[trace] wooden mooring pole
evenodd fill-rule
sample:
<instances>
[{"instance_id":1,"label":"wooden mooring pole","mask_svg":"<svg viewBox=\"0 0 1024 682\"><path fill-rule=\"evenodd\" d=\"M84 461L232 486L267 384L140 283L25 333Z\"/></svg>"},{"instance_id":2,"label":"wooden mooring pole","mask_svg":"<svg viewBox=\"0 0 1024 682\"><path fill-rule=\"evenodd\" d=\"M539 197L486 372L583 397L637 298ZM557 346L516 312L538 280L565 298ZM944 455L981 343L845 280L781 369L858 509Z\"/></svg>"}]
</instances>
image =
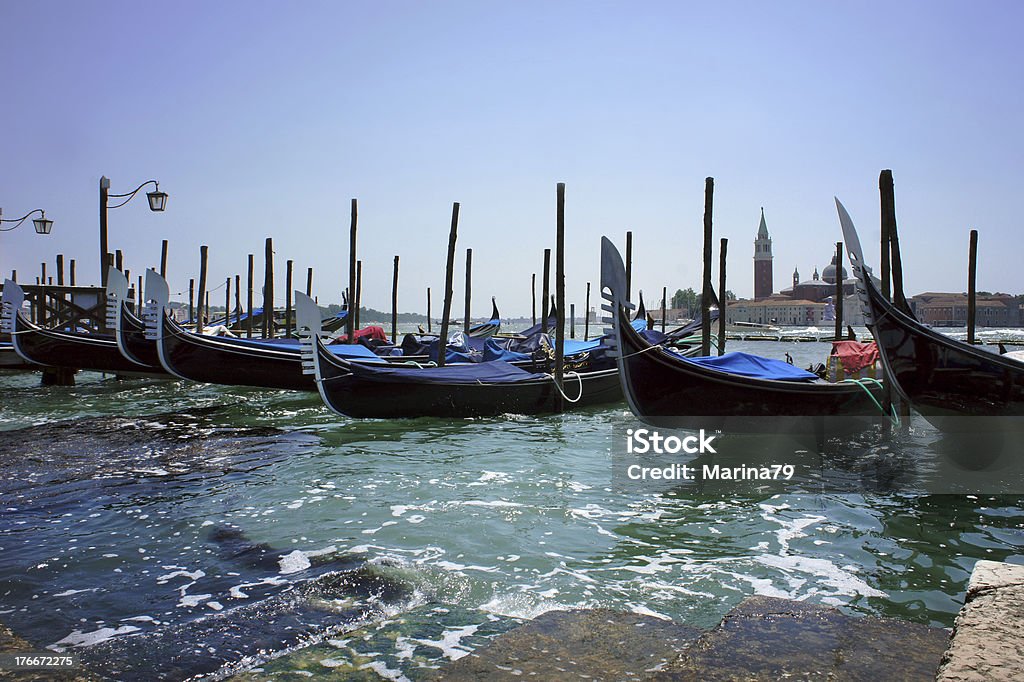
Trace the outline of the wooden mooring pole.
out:
<instances>
[{"instance_id":1,"label":"wooden mooring pole","mask_svg":"<svg viewBox=\"0 0 1024 682\"><path fill-rule=\"evenodd\" d=\"M968 278L967 341L970 345L975 343L976 320L976 286L977 264L978 230L971 230L969 241Z\"/></svg>"},{"instance_id":2,"label":"wooden mooring pole","mask_svg":"<svg viewBox=\"0 0 1024 682\"><path fill-rule=\"evenodd\" d=\"M262 332L263 338L269 338L275 336L274 317L274 298L273 255L273 245L272 238L268 237L265 243L265 266L263 296L263 317Z\"/></svg>"},{"instance_id":3,"label":"wooden mooring pole","mask_svg":"<svg viewBox=\"0 0 1024 682\"><path fill-rule=\"evenodd\" d=\"M727 307L726 284L728 239L722 238L720 242L719 284L718 299L719 297L718 338L718 355L724 355L726 345Z\"/></svg>"},{"instance_id":4,"label":"wooden mooring pole","mask_svg":"<svg viewBox=\"0 0 1024 682\"><path fill-rule=\"evenodd\" d=\"M286 260L286 307L285 318L286 316L285 336L290 338L293 330L292 318L293 268L294 264L292 260Z\"/></svg>"},{"instance_id":5,"label":"wooden mooring pole","mask_svg":"<svg viewBox=\"0 0 1024 682\"><path fill-rule=\"evenodd\" d=\"M391 322L391 341L393 345L396 342L397 334L397 309L398 295L399 269L400 257L394 255L393 272L392 301Z\"/></svg>"},{"instance_id":6,"label":"wooden mooring pole","mask_svg":"<svg viewBox=\"0 0 1024 682\"><path fill-rule=\"evenodd\" d=\"M312 297L313 267L307 267L307 275L306 288L305 292L307 297Z\"/></svg>"},{"instance_id":7,"label":"wooden mooring pole","mask_svg":"<svg viewBox=\"0 0 1024 682\"><path fill-rule=\"evenodd\" d=\"M453 206L450 231L449 235L446 267L443 312L441 322L440 337L438 343L438 353L437 362L438 366L444 366L445 362L449 317L450 319L453 290L453 279L454 261L457 238L457 233L459 210L459 203L455 202Z\"/></svg>"},{"instance_id":8,"label":"wooden mooring pole","mask_svg":"<svg viewBox=\"0 0 1024 682\"><path fill-rule=\"evenodd\" d=\"M348 280L349 302L349 310L346 319L346 329L349 343L355 343L356 318L358 314L358 308L355 304L357 256L357 220L358 216L357 201L354 197L351 201L350 223L349 276Z\"/></svg>"},{"instance_id":9,"label":"wooden mooring pole","mask_svg":"<svg viewBox=\"0 0 1024 682\"><path fill-rule=\"evenodd\" d=\"M432 329L431 310L431 288L427 286L426 291L426 306L427 328L427 334L431 333Z\"/></svg>"},{"instance_id":10,"label":"wooden mooring pole","mask_svg":"<svg viewBox=\"0 0 1024 682\"><path fill-rule=\"evenodd\" d=\"M208 309L204 311L203 307L206 301L208 260L208 245L201 245L200 250L200 271L197 304L198 311L196 332L202 333L205 322L205 317L204 312L208 316Z\"/></svg>"},{"instance_id":11,"label":"wooden mooring pole","mask_svg":"<svg viewBox=\"0 0 1024 682\"><path fill-rule=\"evenodd\" d=\"M69 286L76 286L76 259L70 259L69 268Z\"/></svg>"},{"instance_id":12,"label":"wooden mooring pole","mask_svg":"<svg viewBox=\"0 0 1024 682\"><path fill-rule=\"evenodd\" d=\"M587 281L586 285L585 308L584 313L585 317L584 330L584 341L588 341L589 339L590 301L591 283Z\"/></svg>"},{"instance_id":13,"label":"wooden mooring pole","mask_svg":"<svg viewBox=\"0 0 1024 682\"><path fill-rule=\"evenodd\" d=\"M253 292L254 286L254 254L248 254L247 275L247 319L246 330L247 338L252 338L254 327L253 319L254 311Z\"/></svg>"},{"instance_id":14,"label":"wooden mooring pole","mask_svg":"<svg viewBox=\"0 0 1024 682\"><path fill-rule=\"evenodd\" d=\"M626 300L629 301L631 297L631 289L632 257L632 231L627 231L626 234L625 260L626 274Z\"/></svg>"},{"instance_id":15,"label":"wooden mooring pole","mask_svg":"<svg viewBox=\"0 0 1024 682\"><path fill-rule=\"evenodd\" d=\"M661 332L665 334L666 328L667 304L667 287L663 287L663 292L661 302Z\"/></svg>"},{"instance_id":16,"label":"wooden mooring pole","mask_svg":"<svg viewBox=\"0 0 1024 682\"><path fill-rule=\"evenodd\" d=\"M471 325L471 307L472 285L472 247L466 250L465 290L463 330L467 335Z\"/></svg>"},{"instance_id":17,"label":"wooden mooring pole","mask_svg":"<svg viewBox=\"0 0 1024 682\"><path fill-rule=\"evenodd\" d=\"M703 222L704 231L703 236L703 277L701 309L701 352L704 357L710 355L711 333L710 304L712 285L712 218L714 181L712 177L707 177L705 185L705 202Z\"/></svg>"},{"instance_id":18,"label":"wooden mooring pole","mask_svg":"<svg viewBox=\"0 0 1024 682\"><path fill-rule=\"evenodd\" d=\"M241 308L241 296L240 275L236 274L235 277L235 306L234 310L235 314L235 322L236 326L240 322Z\"/></svg>"},{"instance_id":19,"label":"wooden mooring pole","mask_svg":"<svg viewBox=\"0 0 1024 682\"><path fill-rule=\"evenodd\" d=\"M549 290L551 249L544 249L542 284L542 309L541 330L543 334L548 334L549 302L548 304L550 294Z\"/></svg>"},{"instance_id":20,"label":"wooden mooring pole","mask_svg":"<svg viewBox=\"0 0 1024 682\"><path fill-rule=\"evenodd\" d=\"M879 277L881 284L881 293L887 300L891 300L891 265L890 261L891 247L891 225L895 220L893 175L891 170L881 170L879 178L881 242L880 247L881 256Z\"/></svg>"},{"instance_id":21,"label":"wooden mooring pole","mask_svg":"<svg viewBox=\"0 0 1024 682\"><path fill-rule=\"evenodd\" d=\"M558 390L555 396L555 412L559 413L564 410L563 389L565 333L565 265L564 242L565 220L564 221L565 183L559 182L556 187L556 252L555 285L556 306L557 312L555 336L555 380Z\"/></svg>"},{"instance_id":22,"label":"wooden mooring pole","mask_svg":"<svg viewBox=\"0 0 1024 682\"><path fill-rule=\"evenodd\" d=\"M843 250L843 242L836 242L835 297L834 309L835 313L835 324L834 341L838 341L842 338L843 328L843 280L842 276Z\"/></svg>"},{"instance_id":23,"label":"wooden mooring pole","mask_svg":"<svg viewBox=\"0 0 1024 682\"><path fill-rule=\"evenodd\" d=\"M195 325L195 307L194 303L195 295L195 282L194 278L189 278L189 322Z\"/></svg>"}]
</instances>

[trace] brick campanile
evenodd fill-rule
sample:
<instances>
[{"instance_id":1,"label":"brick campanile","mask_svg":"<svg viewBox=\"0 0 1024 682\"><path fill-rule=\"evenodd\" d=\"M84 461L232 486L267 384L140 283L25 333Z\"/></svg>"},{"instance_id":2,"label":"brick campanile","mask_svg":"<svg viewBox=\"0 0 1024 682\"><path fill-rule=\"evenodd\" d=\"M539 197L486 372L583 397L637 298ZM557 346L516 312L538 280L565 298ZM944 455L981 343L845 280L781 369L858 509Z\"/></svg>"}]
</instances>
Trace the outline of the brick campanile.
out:
<instances>
[{"instance_id":1,"label":"brick campanile","mask_svg":"<svg viewBox=\"0 0 1024 682\"><path fill-rule=\"evenodd\" d=\"M762 207L759 227L757 237L754 242L755 249L754 256L754 299L766 298L772 295L774 287L773 282L772 242L769 236Z\"/></svg>"}]
</instances>

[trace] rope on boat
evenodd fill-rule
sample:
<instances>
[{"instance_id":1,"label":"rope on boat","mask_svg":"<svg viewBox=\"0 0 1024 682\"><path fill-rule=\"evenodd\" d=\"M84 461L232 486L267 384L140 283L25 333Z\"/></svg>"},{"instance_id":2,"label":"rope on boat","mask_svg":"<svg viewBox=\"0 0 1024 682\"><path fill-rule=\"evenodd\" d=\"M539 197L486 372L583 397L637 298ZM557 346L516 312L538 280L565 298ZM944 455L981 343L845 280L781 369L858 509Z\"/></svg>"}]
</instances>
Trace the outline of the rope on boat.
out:
<instances>
[{"instance_id":1,"label":"rope on boat","mask_svg":"<svg viewBox=\"0 0 1024 682\"><path fill-rule=\"evenodd\" d=\"M863 379L843 379L840 383L851 383L860 386L879 410L883 416L888 416L880 402L874 396L867 384L873 384L880 388L884 388L883 384L877 379L867 377ZM894 406L890 406L891 412L890 420L895 428L900 426L900 420Z\"/></svg>"},{"instance_id":2,"label":"rope on boat","mask_svg":"<svg viewBox=\"0 0 1024 682\"><path fill-rule=\"evenodd\" d=\"M575 399L568 397L566 394L558 384L553 374L546 374L547 377L551 378L556 389L567 402L572 403L577 403L582 397L583 391L582 378L578 372L572 371L564 373L563 377L571 375L575 376L577 379L579 387L579 392Z\"/></svg>"}]
</instances>

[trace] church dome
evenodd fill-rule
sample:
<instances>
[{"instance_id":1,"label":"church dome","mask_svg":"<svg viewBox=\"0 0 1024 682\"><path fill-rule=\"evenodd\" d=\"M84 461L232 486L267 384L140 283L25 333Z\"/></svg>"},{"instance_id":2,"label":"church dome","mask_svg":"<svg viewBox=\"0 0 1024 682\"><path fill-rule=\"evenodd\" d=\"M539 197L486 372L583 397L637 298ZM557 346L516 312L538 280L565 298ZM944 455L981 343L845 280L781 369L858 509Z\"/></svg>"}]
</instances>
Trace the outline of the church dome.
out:
<instances>
[{"instance_id":1,"label":"church dome","mask_svg":"<svg viewBox=\"0 0 1024 682\"><path fill-rule=\"evenodd\" d=\"M831 284L835 284L836 280L836 257L833 255L830 265L825 267L821 275L822 279ZM848 277L847 271L843 267L841 270L841 278L844 282Z\"/></svg>"}]
</instances>

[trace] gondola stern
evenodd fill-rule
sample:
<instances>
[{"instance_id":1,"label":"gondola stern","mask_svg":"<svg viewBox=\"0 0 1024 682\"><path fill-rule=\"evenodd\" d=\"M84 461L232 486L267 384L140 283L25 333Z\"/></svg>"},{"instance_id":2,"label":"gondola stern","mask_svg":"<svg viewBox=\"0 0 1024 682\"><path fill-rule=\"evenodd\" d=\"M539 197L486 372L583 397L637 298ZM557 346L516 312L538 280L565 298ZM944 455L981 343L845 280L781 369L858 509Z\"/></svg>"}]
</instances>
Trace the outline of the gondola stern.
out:
<instances>
[{"instance_id":1,"label":"gondola stern","mask_svg":"<svg viewBox=\"0 0 1024 682\"><path fill-rule=\"evenodd\" d=\"M165 308L169 303L169 288L165 279L153 269L148 269L146 273L145 288L147 300L143 308L142 317L145 323L146 331L146 339L157 340L159 336L161 317Z\"/></svg>"},{"instance_id":2,"label":"gondola stern","mask_svg":"<svg viewBox=\"0 0 1024 682\"><path fill-rule=\"evenodd\" d=\"M127 300L129 289L129 283L123 272L112 266L108 266L107 271L106 300L106 326L116 332L119 326L121 305Z\"/></svg>"},{"instance_id":3,"label":"gondola stern","mask_svg":"<svg viewBox=\"0 0 1024 682\"><path fill-rule=\"evenodd\" d=\"M23 306L25 298L25 293L21 286L11 279L5 279L4 283L2 301L0 301L0 332L7 334L13 334L15 329L16 316Z\"/></svg>"},{"instance_id":4,"label":"gondola stern","mask_svg":"<svg viewBox=\"0 0 1024 682\"><path fill-rule=\"evenodd\" d=\"M300 352L302 373L306 375L313 375L318 378L317 350L314 345L314 336L321 334L322 326L319 308L312 298L297 290L294 293L296 308L296 322L300 344Z\"/></svg>"}]
</instances>

